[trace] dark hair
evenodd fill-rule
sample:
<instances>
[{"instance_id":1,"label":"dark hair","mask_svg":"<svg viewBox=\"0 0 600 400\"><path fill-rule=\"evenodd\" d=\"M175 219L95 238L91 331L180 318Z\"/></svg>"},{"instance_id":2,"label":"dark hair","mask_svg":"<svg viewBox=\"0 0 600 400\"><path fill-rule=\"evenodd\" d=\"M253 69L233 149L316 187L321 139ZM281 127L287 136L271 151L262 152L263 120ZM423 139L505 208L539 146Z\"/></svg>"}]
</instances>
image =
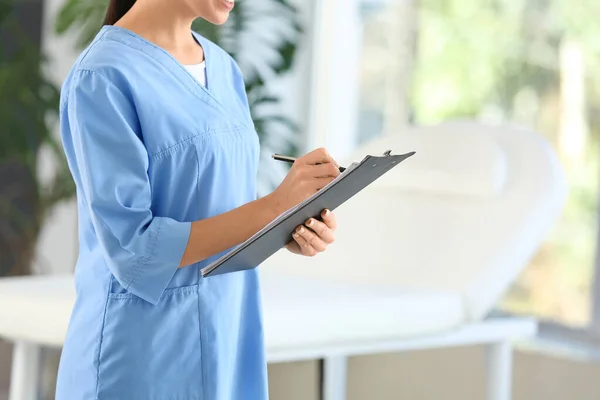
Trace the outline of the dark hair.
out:
<instances>
[{"instance_id":1,"label":"dark hair","mask_svg":"<svg viewBox=\"0 0 600 400\"><path fill-rule=\"evenodd\" d=\"M110 0L110 3L108 7L104 21L104 25L113 25L119 20L131 9L134 4L136 0Z\"/></svg>"}]
</instances>

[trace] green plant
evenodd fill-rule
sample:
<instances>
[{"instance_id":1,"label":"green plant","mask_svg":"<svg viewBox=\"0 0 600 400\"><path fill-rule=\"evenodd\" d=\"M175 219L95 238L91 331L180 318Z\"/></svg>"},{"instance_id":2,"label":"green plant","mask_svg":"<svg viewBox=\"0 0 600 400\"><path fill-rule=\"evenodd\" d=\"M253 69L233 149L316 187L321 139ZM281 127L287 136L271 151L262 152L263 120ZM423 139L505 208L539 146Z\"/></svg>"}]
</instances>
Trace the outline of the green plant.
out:
<instances>
[{"instance_id":1,"label":"green plant","mask_svg":"<svg viewBox=\"0 0 600 400\"><path fill-rule=\"evenodd\" d=\"M419 54L412 94L412 103L418 123L434 123L451 118L476 118L490 107L501 110L503 116L509 119L522 112L514 99L525 90L533 92L538 99L551 95L560 85L559 47L562 39L575 39L586 53L588 97L597 102L600 85L600 75L597 71L600 64L600 29L594 18L600 11L600 3L593 0L583 0L576 2L565 0L535 1L521 0L422 0L420 4Z\"/></svg>"},{"instance_id":2,"label":"green plant","mask_svg":"<svg viewBox=\"0 0 600 400\"><path fill-rule=\"evenodd\" d=\"M281 99L269 88L269 83L273 78L286 73L291 69L302 29L299 23L298 12L289 0L268 0L260 2L241 1L237 2L227 23L221 26L216 26L198 19L193 27L196 31L219 45L237 61L245 79L246 90L255 127L261 142L261 162L265 163L273 152L297 155L298 150L297 141L298 126L278 109ZM94 37L101 26L108 0L67 0L60 12L57 20L56 31L61 34L73 29L78 29L78 45L82 47L87 45ZM260 185L259 192L269 192L281 177L281 165L273 166L271 162L270 168L259 168Z\"/></svg>"},{"instance_id":3,"label":"green plant","mask_svg":"<svg viewBox=\"0 0 600 400\"><path fill-rule=\"evenodd\" d=\"M0 275L22 275L30 272L38 236L44 220L58 203L74 195L75 188L59 143L53 132L59 109L59 90L42 72L44 61L39 48L28 39L17 23L14 14L16 3L3 1L0 7L0 30L4 36L0 50L0 135ZM38 174L41 153L50 157L54 168L52 176L44 177Z\"/></svg>"}]
</instances>

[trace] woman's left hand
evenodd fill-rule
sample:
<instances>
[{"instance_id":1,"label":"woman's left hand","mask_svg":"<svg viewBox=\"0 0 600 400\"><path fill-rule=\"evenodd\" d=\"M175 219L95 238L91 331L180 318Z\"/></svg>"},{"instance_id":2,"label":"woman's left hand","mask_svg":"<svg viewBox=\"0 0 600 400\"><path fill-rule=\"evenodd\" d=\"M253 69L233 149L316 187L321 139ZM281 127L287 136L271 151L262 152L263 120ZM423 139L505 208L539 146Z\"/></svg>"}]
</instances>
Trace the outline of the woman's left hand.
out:
<instances>
[{"instance_id":1,"label":"woman's left hand","mask_svg":"<svg viewBox=\"0 0 600 400\"><path fill-rule=\"evenodd\" d=\"M321 214L322 222L312 218L308 220L302 225L298 226L293 234L293 240L285 246L292 253L310 257L326 250L328 245L333 243L335 239L334 233L337 227L336 219L333 213L328 210L324 210Z\"/></svg>"}]
</instances>

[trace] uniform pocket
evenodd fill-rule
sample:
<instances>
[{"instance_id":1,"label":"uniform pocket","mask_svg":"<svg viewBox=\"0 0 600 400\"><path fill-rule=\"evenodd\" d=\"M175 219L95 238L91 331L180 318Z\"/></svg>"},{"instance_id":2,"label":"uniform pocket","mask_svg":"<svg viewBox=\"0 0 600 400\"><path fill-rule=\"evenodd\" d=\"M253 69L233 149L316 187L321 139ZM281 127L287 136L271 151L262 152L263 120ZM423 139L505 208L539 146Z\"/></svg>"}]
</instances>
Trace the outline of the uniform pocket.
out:
<instances>
[{"instance_id":1,"label":"uniform pocket","mask_svg":"<svg viewBox=\"0 0 600 400\"><path fill-rule=\"evenodd\" d=\"M159 400L202 400L202 359L198 303L198 286L166 289L159 303L155 306L127 293L113 293L108 295L99 358L98 391L98 399Z\"/></svg>"}]
</instances>

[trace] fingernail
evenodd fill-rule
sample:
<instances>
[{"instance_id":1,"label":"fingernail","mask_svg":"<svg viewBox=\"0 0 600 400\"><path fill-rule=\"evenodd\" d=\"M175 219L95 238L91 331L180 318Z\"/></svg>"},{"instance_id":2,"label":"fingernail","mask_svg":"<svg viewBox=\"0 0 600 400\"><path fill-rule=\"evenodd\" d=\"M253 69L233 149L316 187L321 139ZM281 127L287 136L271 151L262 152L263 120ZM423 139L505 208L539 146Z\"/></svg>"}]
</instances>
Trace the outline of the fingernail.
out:
<instances>
[{"instance_id":1,"label":"fingernail","mask_svg":"<svg viewBox=\"0 0 600 400\"><path fill-rule=\"evenodd\" d=\"M314 220L312 219L310 219L307 224L310 228L311 227L314 225Z\"/></svg>"},{"instance_id":2,"label":"fingernail","mask_svg":"<svg viewBox=\"0 0 600 400\"><path fill-rule=\"evenodd\" d=\"M302 234L304 232L304 228L303 227L299 227L298 229L298 233Z\"/></svg>"},{"instance_id":3,"label":"fingernail","mask_svg":"<svg viewBox=\"0 0 600 400\"><path fill-rule=\"evenodd\" d=\"M293 236L294 238L298 238L300 236L296 233L294 233Z\"/></svg>"},{"instance_id":4,"label":"fingernail","mask_svg":"<svg viewBox=\"0 0 600 400\"><path fill-rule=\"evenodd\" d=\"M328 209L326 209L324 214L325 216L329 216L330 212Z\"/></svg>"}]
</instances>

